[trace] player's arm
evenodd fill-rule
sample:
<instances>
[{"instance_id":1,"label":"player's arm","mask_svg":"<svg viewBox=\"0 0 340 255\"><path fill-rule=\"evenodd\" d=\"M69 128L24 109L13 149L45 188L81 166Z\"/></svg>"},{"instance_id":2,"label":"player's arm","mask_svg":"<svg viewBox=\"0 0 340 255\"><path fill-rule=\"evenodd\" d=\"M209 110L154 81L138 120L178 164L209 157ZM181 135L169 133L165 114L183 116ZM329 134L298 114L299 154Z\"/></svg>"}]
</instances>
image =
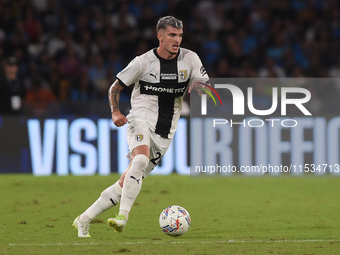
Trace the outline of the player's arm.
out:
<instances>
[{"instance_id":1,"label":"player's arm","mask_svg":"<svg viewBox=\"0 0 340 255\"><path fill-rule=\"evenodd\" d=\"M114 123L117 127L120 127L126 124L127 123L127 119L124 115L120 113L119 106L119 104L120 92L125 88L120 84L118 79L116 79L116 80L111 86L108 94L110 107L111 109L112 119Z\"/></svg>"},{"instance_id":2,"label":"player's arm","mask_svg":"<svg viewBox=\"0 0 340 255\"><path fill-rule=\"evenodd\" d=\"M188 91L190 94L192 90L193 90L197 91L199 95L206 94L211 91L209 88L209 78L205 69L200 59L197 54L193 54L192 56L191 54L191 61L192 73L190 79L191 77L192 82L189 87Z\"/></svg>"}]
</instances>

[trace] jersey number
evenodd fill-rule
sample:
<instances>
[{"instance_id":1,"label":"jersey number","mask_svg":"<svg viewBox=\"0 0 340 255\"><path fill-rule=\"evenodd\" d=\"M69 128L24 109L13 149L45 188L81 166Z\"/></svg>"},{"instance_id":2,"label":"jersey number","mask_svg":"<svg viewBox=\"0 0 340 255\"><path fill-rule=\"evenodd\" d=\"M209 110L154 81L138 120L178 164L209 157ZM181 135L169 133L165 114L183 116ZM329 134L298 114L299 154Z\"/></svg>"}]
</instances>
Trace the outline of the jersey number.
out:
<instances>
[{"instance_id":1,"label":"jersey number","mask_svg":"<svg viewBox=\"0 0 340 255\"><path fill-rule=\"evenodd\" d=\"M160 160L161 156L162 156L160 152L155 153L157 154L157 157L150 160L154 165L157 165L159 160Z\"/></svg>"}]
</instances>

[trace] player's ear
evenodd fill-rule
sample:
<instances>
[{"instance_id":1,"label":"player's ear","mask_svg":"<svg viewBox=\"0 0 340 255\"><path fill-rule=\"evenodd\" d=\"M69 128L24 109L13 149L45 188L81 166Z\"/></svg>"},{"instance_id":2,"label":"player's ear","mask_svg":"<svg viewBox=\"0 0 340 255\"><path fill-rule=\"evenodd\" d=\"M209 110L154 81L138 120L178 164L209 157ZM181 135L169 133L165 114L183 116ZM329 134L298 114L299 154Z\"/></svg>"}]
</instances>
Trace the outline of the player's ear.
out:
<instances>
[{"instance_id":1,"label":"player's ear","mask_svg":"<svg viewBox=\"0 0 340 255\"><path fill-rule=\"evenodd\" d=\"M157 34L157 37L160 42L163 42L163 34L160 30Z\"/></svg>"}]
</instances>

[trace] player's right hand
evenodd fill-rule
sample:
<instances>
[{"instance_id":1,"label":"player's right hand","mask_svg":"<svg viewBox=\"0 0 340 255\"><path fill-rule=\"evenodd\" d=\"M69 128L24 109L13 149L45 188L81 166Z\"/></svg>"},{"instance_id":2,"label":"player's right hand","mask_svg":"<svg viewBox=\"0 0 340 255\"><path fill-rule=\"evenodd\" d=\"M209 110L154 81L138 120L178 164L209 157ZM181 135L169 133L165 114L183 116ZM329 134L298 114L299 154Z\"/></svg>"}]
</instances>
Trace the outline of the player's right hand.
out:
<instances>
[{"instance_id":1,"label":"player's right hand","mask_svg":"<svg viewBox=\"0 0 340 255\"><path fill-rule=\"evenodd\" d=\"M118 127L120 127L126 124L127 123L127 119L124 115L119 112L112 112L112 119L114 124Z\"/></svg>"}]
</instances>

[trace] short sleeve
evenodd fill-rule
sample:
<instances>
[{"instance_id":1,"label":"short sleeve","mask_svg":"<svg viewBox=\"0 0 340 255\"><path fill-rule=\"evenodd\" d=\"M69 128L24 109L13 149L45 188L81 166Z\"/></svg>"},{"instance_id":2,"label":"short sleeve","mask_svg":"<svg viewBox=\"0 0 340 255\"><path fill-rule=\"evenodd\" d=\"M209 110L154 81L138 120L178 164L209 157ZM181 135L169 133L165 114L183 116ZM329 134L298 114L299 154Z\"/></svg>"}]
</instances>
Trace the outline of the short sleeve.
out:
<instances>
[{"instance_id":1,"label":"short sleeve","mask_svg":"<svg viewBox=\"0 0 340 255\"><path fill-rule=\"evenodd\" d=\"M139 57L136 57L120 72L116 76L120 83L122 85L126 87L131 85L135 83L139 80L142 75L142 65L141 65Z\"/></svg>"},{"instance_id":2,"label":"short sleeve","mask_svg":"<svg viewBox=\"0 0 340 255\"><path fill-rule=\"evenodd\" d=\"M195 54L193 55L192 68L193 68L192 71L191 79L194 80L201 80L205 82L209 80L209 78L205 68L204 67L200 59L197 54Z\"/></svg>"}]
</instances>

